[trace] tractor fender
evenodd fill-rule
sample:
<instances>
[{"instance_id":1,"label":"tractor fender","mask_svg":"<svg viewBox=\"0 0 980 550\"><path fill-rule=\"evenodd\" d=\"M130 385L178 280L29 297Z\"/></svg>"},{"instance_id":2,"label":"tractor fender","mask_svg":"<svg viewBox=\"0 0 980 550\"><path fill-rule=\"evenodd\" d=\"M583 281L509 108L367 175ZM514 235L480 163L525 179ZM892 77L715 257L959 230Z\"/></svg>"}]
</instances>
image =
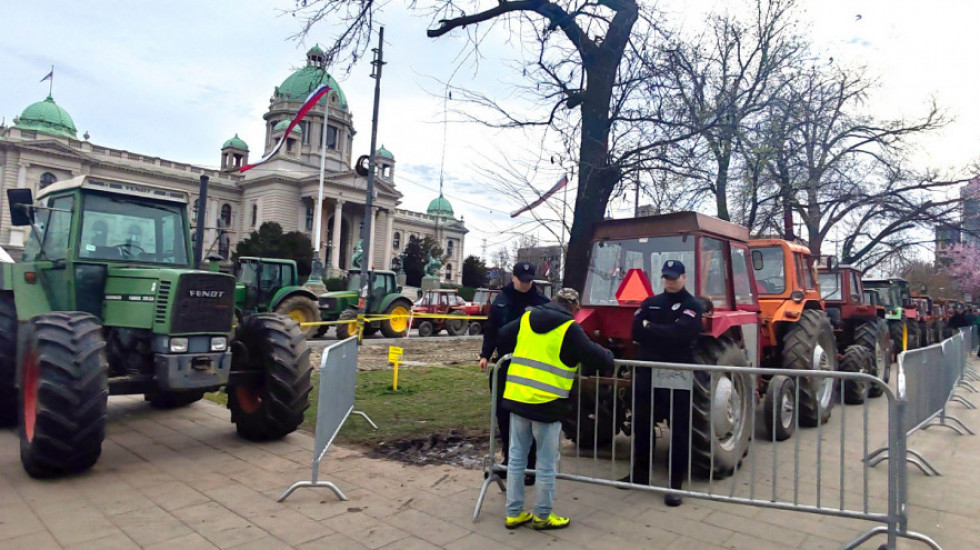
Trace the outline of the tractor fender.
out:
<instances>
[{"instance_id":1,"label":"tractor fender","mask_svg":"<svg viewBox=\"0 0 980 550\"><path fill-rule=\"evenodd\" d=\"M411 301L401 293L392 293L385 296L381 301L380 305L376 309L377 312L384 312L393 302L401 300L405 302L407 309L411 310L413 305Z\"/></svg>"},{"instance_id":2,"label":"tractor fender","mask_svg":"<svg viewBox=\"0 0 980 550\"><path fill-rule=\"evenodd\" d=\"M290 287L284 287L277 291L270 302L269 310L272 311L284 300L295 295L299 295L308 298L314 302L314 304L318 303L318 297L311 291L305 287L294 286Z\"/></svg>"},{"instance_id":3,"label":"tractor fender","mask_svg":"<svg viewBox=\"0 0 980 550\"><path fill-rule=\"evenodd\" d=\"M2 277L0 277L0 287L4 290L17 290L13 292L19 322L23 323L35 316L43 313L47 313L53 310L50 304L43 279L44 275L32 262L27 264L2 264ZM35 272L36 283L26 283L25 272Z\"/></svg>"}]
</instances>

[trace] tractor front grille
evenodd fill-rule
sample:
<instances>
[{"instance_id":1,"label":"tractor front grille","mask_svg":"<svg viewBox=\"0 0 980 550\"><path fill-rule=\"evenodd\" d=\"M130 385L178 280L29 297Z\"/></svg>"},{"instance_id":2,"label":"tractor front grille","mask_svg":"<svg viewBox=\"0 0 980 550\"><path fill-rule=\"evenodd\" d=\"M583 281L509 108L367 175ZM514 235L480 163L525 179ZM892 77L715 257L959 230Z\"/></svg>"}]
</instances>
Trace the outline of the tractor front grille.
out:
<instances>
[{"instance_id":1,"label":"tractor front grille","mask_svg":"<svg viewBox=\"0 0 980 550\"><path fill-rule=\"evenodd\" d=\"M208 332L213 333L230 332L234 315L234 278L226 275L207 273L184 274L180 277L174 302L173 317L170 331L172 334L183 333Z\"/></svg>"},{"instance_id":2,"label":"tractor front grille","mask_svg":"<svg viewBox=\"0 0 980 550\"><path fill-rule=\"evenodd\" d=\"M160 324L166 323L167 319L167 307L171 291L171 281L160 281L155 306L155 323Z\"/></svg>"}]
</instances>

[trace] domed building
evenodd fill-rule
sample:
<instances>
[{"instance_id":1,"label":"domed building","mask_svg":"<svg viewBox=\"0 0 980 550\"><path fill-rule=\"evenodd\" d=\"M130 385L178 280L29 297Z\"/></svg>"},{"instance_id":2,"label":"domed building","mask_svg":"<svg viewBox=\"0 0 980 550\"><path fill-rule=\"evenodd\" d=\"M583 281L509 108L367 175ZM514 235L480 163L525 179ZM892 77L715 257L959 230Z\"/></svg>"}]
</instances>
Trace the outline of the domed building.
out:
<instances>
[{"instance_id":1,"label":"domed building","mask_svg":"<svg viewBox=\"0 0 980 550\"><path fill-rule=\"evenodd\" d=\"M228 258L236 243L268 220L278 222L285 231L303 231L315 242L314 228L322 144L325 168L319 257L324 261L328 276L339 276L350 267L363 219L372 216L370 264L379 269L390 269L394 257L401 253L411 237L438 239L447 254L441 279L460 284L464 241L467 230L461 218L457 221L450 203L441 195L432 201L425 213L397 208L403 198L395 183L395 155L383 145L376 152L375 195L370 213L365 206L366 178L355 171L356 159L368 151L353 152L354 123L344 91L326 69L324 52L316 45L306 53L306 63L273 88L265 119L266 136L258 151L235 134L220 146L220 169L208 169L177 161L100 146L89 141L87 132L80 141L73 117L50 97L26 107L11 126L0 126L0 197L7 188L32 188L35 192L56 181L86 174L96 177L186 191L193 205L192 224L196 222L199 176L206 173L210 178L205 217L205 250ZM332 89L285 138L284 145L274 157L257 168L241 174L240 169L253 157L267 155L275 146L311 91L324 82ZM10 226L9 212L0 212L0 244L18 258L26 236L24 228Z\"/></svg>"}]
</instances>

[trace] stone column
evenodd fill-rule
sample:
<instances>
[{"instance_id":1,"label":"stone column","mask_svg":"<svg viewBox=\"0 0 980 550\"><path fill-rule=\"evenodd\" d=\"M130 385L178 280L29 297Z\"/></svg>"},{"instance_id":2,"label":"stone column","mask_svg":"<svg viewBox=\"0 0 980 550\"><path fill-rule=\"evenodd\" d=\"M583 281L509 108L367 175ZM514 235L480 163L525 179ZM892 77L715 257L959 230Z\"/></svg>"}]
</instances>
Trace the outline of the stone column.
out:
<instances>
[{"instance_id":1,"label":"stone column","mask_svg":"<svg viewBox=\"0 0 980 550\"><path fill-rule=\"evenodd\" d=\"M384 242L384 252L383 269L387 269L390 270L392 265L391 261L393 238L393 210L390 209L386 211L386 230Z\"/></svg>"},{"instance_id":2,"label":"stone column","mask_svg":"<svg viewBox=\"0 0 980 550\"><path fill-rule=\"evenodd\" d=\"M340 258L340 250L342 234L341 233L342 229L341 224L344 201L338 199L335 203L333 222L333 238L331 242L331 255L330 259L332 272L336 273L342 268L339 266Z\"/></svg>"},{"instance_id":3,"label":"stone column","mask_svg":"<svg viewBox=\"0 0 980 550\"><path fill-rule=\"evenodd\" d=\"M376 247L376 230L378 222L378 216L380 209L376 207L371 207L371 223L369 235L369 241L365 246L366 250L365 251L363 267L371 270L374 266L374 251Z\"/></svg>"},{"instance_id":4,"label":"stone column","mask_svg":"<svg viewBox=\"0 0 980 550\"><path fill-rule=\"evenodd\" d=\"M19 167L17 181L17 188L27 188L27 173L28 163L24 161L19 162Z\"/></svg>"}]
</instances>

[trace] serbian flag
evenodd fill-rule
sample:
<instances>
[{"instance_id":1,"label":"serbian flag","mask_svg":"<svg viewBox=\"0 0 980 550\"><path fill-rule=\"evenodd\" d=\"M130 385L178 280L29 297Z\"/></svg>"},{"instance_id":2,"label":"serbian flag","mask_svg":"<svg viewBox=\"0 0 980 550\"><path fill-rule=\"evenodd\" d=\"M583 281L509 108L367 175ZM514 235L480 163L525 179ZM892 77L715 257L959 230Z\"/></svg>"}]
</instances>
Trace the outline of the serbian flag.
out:
<instances>
[{"instance_id":1,"label":"serbian flag","mask_svg":"<svg viewBox=\"0 0 980 550\"><path fill-rule=\"evenodd\" d=\"M509 217L513 218L540 205L556 192L565 186L568 182L567 174L564 174L556 184L542 195L534 202L518 210L511 213Z\"/></svg>"},{"instance_id":2,"label":"serbian flag","mask_svg":"<svg viewBox=\"0 0 980 550\"><path fill-rule=\"evenodd\" d=\"M278 142L270 152L255 163L243 165L239 172L244 172L262 164L270 160L281 148L292 130L306 115L316 104L323 97L332 89L323 83L313 90L312 90Z\"/></svg>"}]
</instances>

